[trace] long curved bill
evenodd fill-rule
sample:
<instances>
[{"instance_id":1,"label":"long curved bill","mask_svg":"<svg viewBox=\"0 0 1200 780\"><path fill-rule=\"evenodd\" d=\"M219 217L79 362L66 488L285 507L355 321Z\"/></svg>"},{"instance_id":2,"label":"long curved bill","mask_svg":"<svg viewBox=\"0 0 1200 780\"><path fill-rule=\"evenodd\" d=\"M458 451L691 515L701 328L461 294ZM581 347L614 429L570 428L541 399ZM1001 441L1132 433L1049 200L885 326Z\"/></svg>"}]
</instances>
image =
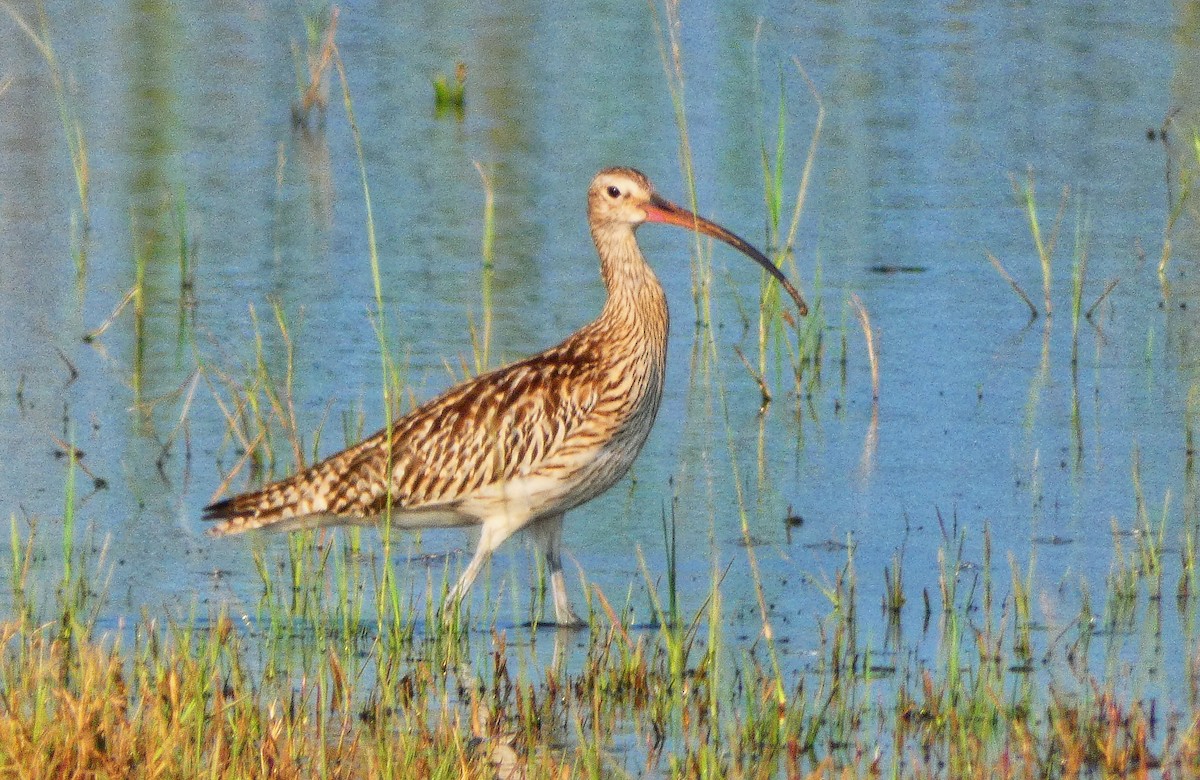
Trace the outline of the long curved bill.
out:
<instances>
[{"instance_id":1,"label":"long curved bill","mask_svg":"<svg viewBox=\"0 0 1200 780\"><path fill-rule=\"evenodd\" d=\"M756 248L735 234L708 220L655 194L651 194L649 204L644 207L647 221L675 225L696 231L720 240L737 249L760 265L775 278L794 300L801 316L807 315L808 311L807 305L799 293L778 267Z\"/></svg>"}]
</instances>

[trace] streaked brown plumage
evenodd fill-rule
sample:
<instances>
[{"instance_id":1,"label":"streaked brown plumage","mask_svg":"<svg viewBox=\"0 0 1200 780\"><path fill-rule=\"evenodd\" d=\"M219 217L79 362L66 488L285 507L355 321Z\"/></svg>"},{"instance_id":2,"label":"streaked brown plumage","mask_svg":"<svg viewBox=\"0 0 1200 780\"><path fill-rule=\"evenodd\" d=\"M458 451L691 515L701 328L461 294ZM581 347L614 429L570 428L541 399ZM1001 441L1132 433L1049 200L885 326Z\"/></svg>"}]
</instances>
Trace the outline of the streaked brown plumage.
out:
<instances>
[{"instance_id":1,"label":"streaked brown plumage","mask_svg":"<svg viewBox=\"0 0 1200 780\"><path fill-rule=\"evenodd\" d=\"M207 506L204 519L221 521L209 531L217 536L261 528L282 531L343 524L374 524L386 517L399 529L480 525L482 534L475 554L447 598L447 605L460 600L497 546L516 531L530 526L549 565L557 622L579 624L567 596L560 557L563 514L603 493L626 473L649 434L662 396L668 331L668 308L663 290L635 242L635 229L646 220L679 225L723 240L751 257L782 283L804 315L806 306L794 288L768 259L737 236L657 196L646 177L631 168L601 170L588 189L588 218L609 297L599 317L556 346L524 360L461 383L367 439L288 479Z\"/></svg>"}]
</instances>

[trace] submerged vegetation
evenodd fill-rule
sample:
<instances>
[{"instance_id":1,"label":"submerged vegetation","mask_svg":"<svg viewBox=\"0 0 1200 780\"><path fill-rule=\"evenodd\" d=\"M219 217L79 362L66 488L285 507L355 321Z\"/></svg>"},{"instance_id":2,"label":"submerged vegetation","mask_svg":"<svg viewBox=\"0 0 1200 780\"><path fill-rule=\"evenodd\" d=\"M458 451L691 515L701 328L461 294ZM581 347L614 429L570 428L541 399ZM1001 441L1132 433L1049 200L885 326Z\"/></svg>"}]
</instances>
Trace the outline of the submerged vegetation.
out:
<instances>
[{"instance_id":1,"label":"submerged vegetation","mask_svg":"<svg viewBox=\"0 0 1200 780\"><path fill-rule=\"evenodd\" d=\"M467 69L466 63L460 61L456 63L453 82L444 73L438 73L433 79L435 111L439 117L449 111L453 111L456 117L460 122L464 117Z\"/></svg>"},{"instance_id":2,"label":"submerged vegetation","mask_svg":"<svg viewBox=\"0 0 1200 780\"><path fill-rule=\"evenodd\" d=\"M298 99L292 104L292 120L296 126L306 126L314 109L323 122L328 106L329 98L328 75L334 51L339 9L326 3L310 3L307 10L302 13L306 32L304 49L293 41L292 49L295 68Z\"/></svg>"}]
</instances>

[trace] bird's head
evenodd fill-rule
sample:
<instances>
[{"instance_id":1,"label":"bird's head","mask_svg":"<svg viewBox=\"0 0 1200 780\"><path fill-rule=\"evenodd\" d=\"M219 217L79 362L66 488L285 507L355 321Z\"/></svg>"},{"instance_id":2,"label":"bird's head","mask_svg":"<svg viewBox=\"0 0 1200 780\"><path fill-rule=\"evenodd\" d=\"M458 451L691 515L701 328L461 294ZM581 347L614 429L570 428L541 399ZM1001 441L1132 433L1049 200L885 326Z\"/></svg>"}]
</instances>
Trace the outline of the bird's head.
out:
<instances>
[{"instance_id":1,"label":"bird's head","mask_svg":"<svg viewBox=\"0 0 1200 780\"><path fill-rule=\"evenodd\" d=\"M647 177L635 169L623 167L614 167L600 171L592 181L588 194L589 221L594 231L607 232L622 225L634 230L645 221L676 225L720 240L737 249L760 265L779 282L795 301L801 315L807 314L807 306L798 292L779 269L769 259L753 246L730 231L683 208L657 195Z\"/></svg>"},{"instance_id":2,"label":"bird's head","mask_svg":"<svg viewBox=\"0 0 1200 780\"><path fill-rule=\"evenodd\" d=\"M597 225L614 224L623 224L635 227L649 219L647 208L656 196L649 180L640 172L631 168L616 167L603 170L595 176L589 189L588 202L590 222Z\"/></svg>"}]
</instances>

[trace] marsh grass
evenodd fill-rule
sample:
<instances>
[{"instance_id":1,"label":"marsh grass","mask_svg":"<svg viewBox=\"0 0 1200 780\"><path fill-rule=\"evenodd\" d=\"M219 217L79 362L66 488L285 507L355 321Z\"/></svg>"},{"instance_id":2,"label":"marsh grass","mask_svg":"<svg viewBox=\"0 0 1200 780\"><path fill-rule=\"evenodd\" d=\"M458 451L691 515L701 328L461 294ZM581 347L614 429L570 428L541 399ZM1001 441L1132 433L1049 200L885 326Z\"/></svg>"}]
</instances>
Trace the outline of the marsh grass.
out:
<instances>
[{"instance_id":1,"label":"marsh grass","mask_svg":"<svg viewBox=\"0 0 1200 780\"><path fill-rule=\"evenodd\" d=\"M459 61L456 65L452 82L444 73L438 73L433 79L435 114L440 117L451 111L460 122L465 118L465 102L467 71L467 66L465 62Z\"/></svg>"},{"instance_id":2,"label":"marsh grass","mask_svg":"<svg viewBox=\"0 0 1200 780\"><path fill-rule=\"evenodd\" d=\"M84 233L90 225L89 194L91 173L86 137L81 120L65 79L53 43L49 20L43 0L35 0L33 5L37 21L32 21L23 16L9 0L1 0L0 6L24 33L37 50L48 67L60 121L68 148L74 176ZM81 248L76 254L77 274L83 276L86 258Z\"/></svg>"},{"instance_id":3,"label":"marsh grass","mask_svg":"<svg viewBox=\"0 0 1200 780\"><path fill-rule=\"evenodd\" d=\"M141 231L135 214L131 211L130 222L134 272L134 280L132 288L133 342L134 351L131 372L131 379L136 403L140 402L143 386L147 334L146 329L147 300L146 291L146 273L150 250L149 239Z\"/></svg>"},{"instance_id":4,"label":"marsh grass","mask_svg":"<svg viewBox=\"0 0 1200 780\"><path fill-rule=\"evenodd\" d=\"M179 326L180 340L183 344L186 330L186 313L194 304L195 273L194 268L198 247L198 243L189 224L187 199L186 192L182 186L177 186L170 194L169 210L171 215L171 224L177 243Z\"/></svg>"},{"instance_id":5,"label":"marsh grass","mask_svg":"<svg viewBox=\"0 0 1200 780\"><path fill-rule=\"evenodd\" d=\"M1011 174L1010 181L1015 199L1023 212L1040 268L1043 294L1043 308L1041 313L1030 297L998 258L991 252L985 253L989 261L1028 307L1033 318L1043 313L1049 318L1053 313L1053 289L1054 267L1053 258L1063 220L1070 197L1070 188L1064 184L1058 210L1049 234L1045 233L1042 226L1042 210L1038 200L1034 171L1030 168L1023 179Z\"/></svg>"},{"instance_id":6,"label":"marsh grass","mask_svg":"<svg viewBox=\"0 0 1200 780\"><path fill-rule=\"evenodd\" d=\"M286 312L279 301L271 301L274 325L283 358L282 376L272 369L274 347L269 347L255 306L249 305L249 316L253 330L254 355L240 370L227 371L211 362L200 361L200 374L205 380L226 422L226 443L234 445L239 457L226 474L217 493L223 492L249 463L254 474L280 475L287 470L277 465L277 440L281 438L284 447L291 455L291 470L305 467L309 462L302 431L297 421L294 402L295 346ZM320 439L321 425L313 435L314 442Z\"/></svg>"},{"instance_id":7,"label":"marsh grass","mask_svg":"<svg viewBox=\"0 0 1200 780\"><path fill-rule=\"evenodd\" d=\"M752 313L735 300L746 324L757 323L756 360L751 361L739 346L732 349L760 389L764 410L775 397L770 378L790 374L798 400L811 393L820 381L820 365L823 354L824 317L820 296L820 265L814 264L813 283L816 294L807 317L798 320L783 300L777 284L764 271L756 311ZM789 175L788 106L785 80L781 78L779 99L776 104L774 143L768 146L766 129L762 130L760 142L767 223L767 251L775 256L775 263L794 280L799 278L795 250L799 226L804 210L825 115L824 104L820 92L798 60L792 60L797 72L802 76L817 107L816 121L790 208L790 222L783 224L790 207L784 194ZM656 2L651 4L666 86L671 97L679 139L680 161L691 210L697 211L696 178L687 119L686 80L678 0L665 0L661 7ZM711 251L696 233L692 267L692 289L697 324L702 335L694 343L694 355L703 365L717 357L718 347L713 333L711 292L713 277ZM789 328L800 336L794 343Z\"/></svg>"},{"instance_id":8,"label":"marsh grass","mask_svg":"<svg viewBox=\"0 0 1200 780\"><path fill-rule=\"evenodd\" d=\"M1043 234L1039 207L1037 199L1034 173L1029 169L1023 181L1014 176L1011 179L1013 189L1018 201L1024 209L1030 232L1041 268L1043 292L1044 310L1047 317L1053 315L1052 292L1053 270L1053 256L1063 218L1070 195L1070 188L1064 184L1057 214L1048 237Z\"/></svg>"},{"instance_id":9,"label":"marsh grass","mask_svg":"<svg viewBox=\"0 0 1200 780\"><path fill-rule=\"evenodd\" d=\"M682 24L679 8L679 0L664 0L661 18L657 2L651 4L654 26L667 87L672 101L679 138L679 153L688 206L693 212L698 212L698 201L695 172L686 109L686 82L681 39ZM712 320L711 299L712 272L711 253L706 250L702 236L693 232L694 249L692 256L692 291L697 325L707 329Z\"/></svg>"},{"instance_id":10,"label":"marsh grass","mask_svg":"<svg viewBox=\"0 0 1200 780\"><path fill-rule=\"evenodd\" d=\"M789 165L787 80L781 75L773 151L769 152L765 128L760 142L764 188L764 202L767 212L767 246L775 256L776 264L793 278L799 278L796 253L797 237L807 198L825 119L825 106L820 91L798 59L793 58L792 64L803 79L817 110L802 169L791 201L790 218L784 231L784 218L788 204L784 195ZM758 377L765 377L768 369L768 353L773 345L777 365L783 352L789 360L796 382L795 390L800 393L804 369L815 364L819 370L814 373L819 380L820 340L824 326L818 266L814 270L814 288L817 293L810 313L799 321L795 319L773 280L764 272L758 309ZM800 335L797 345L793 346L786 330L789 325Z\"/></svg>"},{"instance_id":11,"label":"marsh grass","mask_svg":"<svg viewBox=\"0 0 1200 780\"><path fill-rule=\"evenodd\" d=\"M327 2L309 0L308 7L300 9L305 29L305 44L303 49L293 41L292 48L298 97L292 106L293 125L306 126L314 109L323 122L328 106L329 98L328 75L335 49L335 39L340 9Z\"/></svg>"},{"instance_id":12,"label":"marsh grass","mask_svg":"<svg viewBox=\"0 0 1200 780\"><path fill-rule=\"evenodd\" d=\"M490 366L493 315L495 211L495 192L492 174L476 161L475 166L480 176L484 192L484 204L483 227L481 245L481 310L480 321L477 325L473 317L468 318L473 354L474 370L477 375L485 372Z\"/></svg>"},{"instance_id":13,"label":"marsh grass","mask_svg":"<svg viewBox=\"0 0 1200 780\"><path fill-rule=\"evenodd\" d=\"M1072 198L1070 186L1063 185L1054 221L1047 235L1042 226L1043 209L1038 199L1034 172L1030 169L1022 180L1014 175L1010 177L1015 199L1022 210L1038 261L1042 282L1043 302L1041 310L1001 260L990 251L985 251L985 257L1029 309L1032 320L1044 312L1050 319L1054 310L1053 296L1054 256L1067 211ZM1099 331L1099 326L1095 318L1097 310L1121 281L1121 277L1109 279L1098 296L1084 309L1084 294L1087 288L1088 247L1091 231L1090 211L1084 207L1083 200L1077 198L1074 219L1074 244L1069 295L1072 330L1072 365L1077 364L1079 329L1081 318L1090 322Z\"/></svg>"},{"instance_id":14,"label":"marsh grass","mask_svg":"<svg viewBox=\"0 0 1200 780\"><path fill-rule=\"evenodd\" d=\"M1075 222L1074 262L1072 266L1071 303L1071 321L1072 333L1071 362L1072 366L1079 366L1079 334L1081 317L1084 313L1083 308L1083 296L1088 266L1088 258L1087 237L1090 232L1090 218L1082 212L1082 207L1078 207Z\"/></svg>"},{"instance_id":15,"label":"marsh grass","mask_svg":"<svg viewBox=\"0 0 1200 780\"><path fill-rule=\"evenodd\" d=\"M1168 208L1163 230L1162 248L1157 268L1160 285L1164 292L1169 295L1170 289L1167 273L1173 254L1173 237L1181 217L1190 212L1195 214L1195 206L1191 203L1197 170L1195 165L1200 165L1200 130L1193 129L1188 138L1185 160L1177 175L1173 174L1173 164L1174 156L1168 141L1166 128L1170 126L1179 109L1174 109L1165 119L1160 137L1166 152L1166 163L1165 180L1167 184L1167 202ZM1178 181L1178 191L1173 187Z\"/></svg>"},{"instance_id":16,"label":"marsh grass","mask_svg":"<svg viewBox=\"0 0 1200 780\"><path fill-rule=\"evenodd\" d=\"M752 531L759 508L743 484L724 377L712 374L724 422L745 556L730 562L714 549L706 593L681 595L678 530L673 513L662 512L665 570L655 574L638 552L644 582L612 596L589 584L586 634L506 625L490 592L482 616L438 615L453 572L445 565L403 579L395 567L421 565L384 531L379 545L352 531L299 533L254 546L251 559L259 581L209 609L196 602L179 614L141 615L103 626L98 616L109 613L105 544L79 521L75 448L68 446L61 517L29 522L10 518L8 614L0 626L0 773L52 777L247 777L534 778L660 776L695 778L832 777L1067 777L1086 772L1119 776L1165 769L1184 777L1200 768L1196 699L1170 701L1173 729L1164 735L1160 714L1123 680L1119 663L1093 673L1090 600L1082 601L1069 654L1036 626L1033 566L1010 551L1009 598L996 598L990 535L985 529L981 563L972 561L974 540L966 529L939 516L938 591L912 598L899 553L882 577L898 628L882 641L857 606L880 572L863 570L851 538L831 577L817 579L827 603L804 611L802 631L784 636L771 606ZM201 370L228 423L227 447L241 451L227 481L249 462L275 474L301 467L315 452L323 422L306 439L295 409L296 326L275 302L269 319L249 313L256 332L252 357L234 371L204 362ZM1153 594L1141 572L1170 569L1161 520L1154 531L1134 464L1135 519L1148 541L1114 556L1114 571L1132 571L1135 587L1105 607L1100 623L1142 621L1154 632ZM403 388L382 295L367 172L342 63L335 46L331 51L356 144L363 193L387 421L393 420ZM726 576L750 578L749 641L734 636ZM1153 650L1125 647L1115 631L1109 633L1107 656L1154 662ZM917 635L900 630L901 619L923 609L925 625ZM341 417L347 440L361 436L362 414ZM1184 684L1200 689L1200 664L1185 671ZM1179 575L1194 577L1190 538ZM268 334L280 344L283 362L268 360ZM634 620L644 594L654 622Z\"/></svg>"},{"instance_id":17,"label":"marsh grass","mask_svg":"<svg viewBox=\"0 0 1200 780\"><path fill-rule=\"evenodd\" d=\"M1120 776L1164 767L1183 776L1200 766L1197 697L1156 701L1122 678L1128 665L1158 657L1152 639L1160 630L1158 585L1176 560L1162 554L1168 503L1159 517L1145 506L1136 459L1132 468L1133 530L1117 535L1105 610L1093 616L1085 588L1076 616L1043 629L1034 567L1009 550L1008 595L997 597L990 532L978 542L956 519L936 518L942 530L937 552L940 586L919 632L893 628L881 642L877 623L858 609L864 588L852 538L834 575L815 585L827 602L803 617L814 630L781 638L750 543L746 569L715 553L706 595L679 597L679 535L672 515L663 512L664 571L655 575L638 552L652 622L637 622L633 588L620 600L591 585L586 633L504 625L496 608L470 622L435 619L451 567L399 581L377 547L350 533L296 533L276 544L253 544L258 596L246 602L223 600L209 612L197 603L172 617L140 617L101 629L100 616L109 612L106 544L79 523L75 458L66 458L62 518L28 525L10 518L6 620L0 622L0 770L19 766L37 776L373 777L877 777L1071 777L1069 770ZM729 574L753 578L755 611L745 620L758 637L734 639L725 591ZM884 572L886 608L901 617L922 611L896 556ZM260 401L268 415L287 415L288 403ZM1091 625L1106 627L1107 642L1093 646ZM1188 669L1184 683L1200 688L1200 667ZM799 673L786 671L798 649L805 659ZM1190 574L1184 555L1177 575Z\"/></svg>"}]
</instances>

